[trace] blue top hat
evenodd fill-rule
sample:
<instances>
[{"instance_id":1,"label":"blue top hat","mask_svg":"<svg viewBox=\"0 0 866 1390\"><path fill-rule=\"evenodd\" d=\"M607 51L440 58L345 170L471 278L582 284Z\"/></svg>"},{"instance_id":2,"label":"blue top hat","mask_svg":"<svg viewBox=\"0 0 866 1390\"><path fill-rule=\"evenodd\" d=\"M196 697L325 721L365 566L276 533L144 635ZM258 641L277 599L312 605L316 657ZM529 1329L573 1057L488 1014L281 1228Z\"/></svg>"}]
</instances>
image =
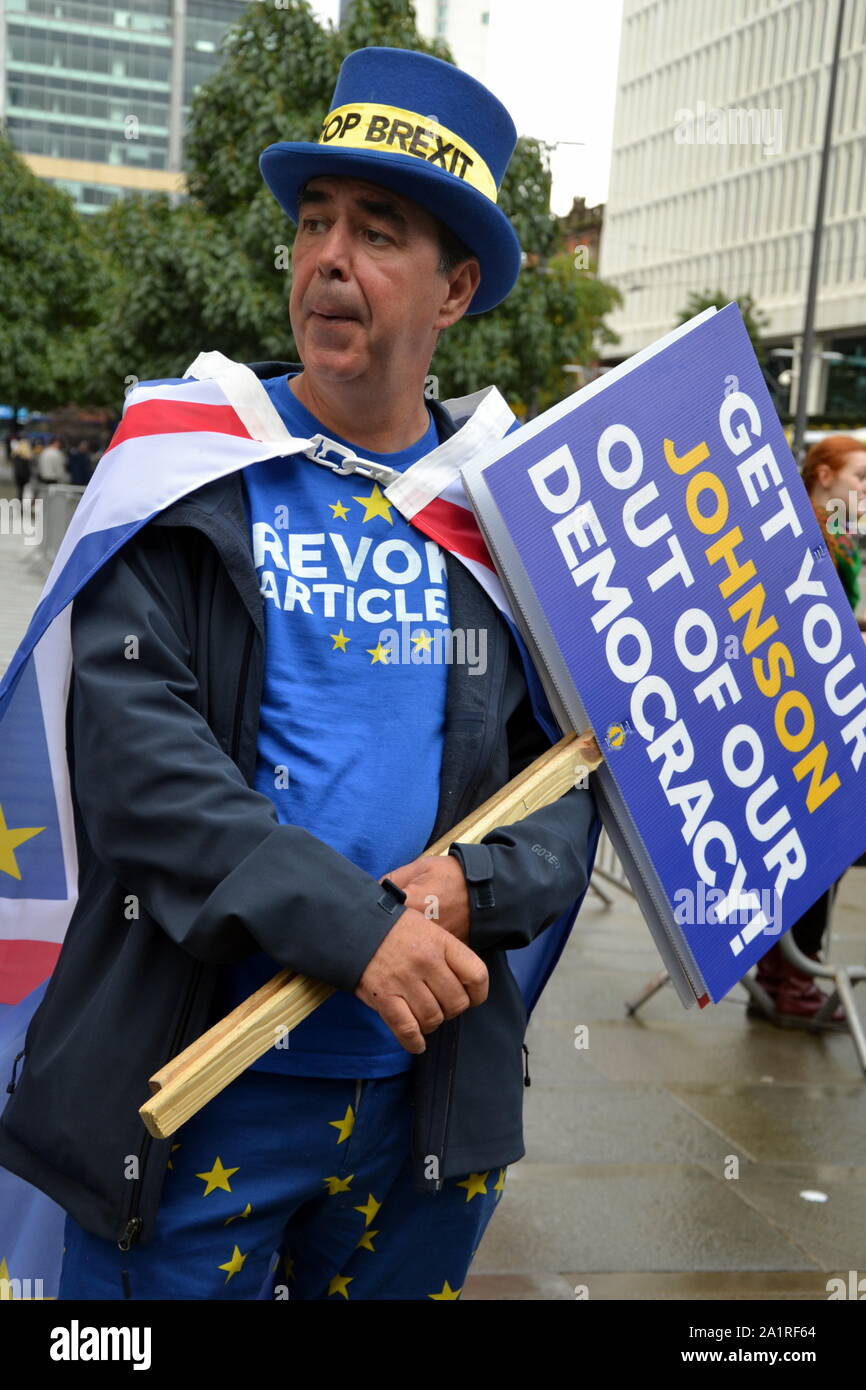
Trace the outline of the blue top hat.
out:
<instances>
[{"instance_id":1,"label":"blue top hat","mask_svg":"<svg viewBox=\"0 0 866 1390\"><path fill-rule=\"evenodd\" d=\"M308 179L329 174L354 176L384 186L415 200L449 227L478 256L481 280L467 313L478 314L495 306L509 294L520 270L520 244L509 220L496 204L498 189L517 140L514 123L503 105L480 83L456 67L437 58L410 50L370 47L350 53L341 66L330 112L326 117L318 143L280 142L270 145L260 156L260 169L267 185L290 218L297 224L299 192Z\"/></svg>"}]
</instances>

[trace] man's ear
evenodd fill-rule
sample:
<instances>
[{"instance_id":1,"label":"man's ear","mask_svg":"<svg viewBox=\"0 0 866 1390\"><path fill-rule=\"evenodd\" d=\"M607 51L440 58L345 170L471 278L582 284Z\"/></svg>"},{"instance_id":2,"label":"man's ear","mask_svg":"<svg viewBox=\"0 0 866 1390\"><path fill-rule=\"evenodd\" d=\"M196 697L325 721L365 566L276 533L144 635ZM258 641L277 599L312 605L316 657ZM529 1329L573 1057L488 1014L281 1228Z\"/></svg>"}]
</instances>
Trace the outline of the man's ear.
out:
<instances>
[{"instance_id":1,"label":"man's ear","mask_svg":"<svg viewBox=\"0 0 866 1390\"><path fill-rule=\"evenodd\" d=\"M480 282L481 275L479 261L474 257L463 262L442 276L446 289L438 315L433 327L439 330L449 327L464 315Z\"/></svg>"}]
</instances>

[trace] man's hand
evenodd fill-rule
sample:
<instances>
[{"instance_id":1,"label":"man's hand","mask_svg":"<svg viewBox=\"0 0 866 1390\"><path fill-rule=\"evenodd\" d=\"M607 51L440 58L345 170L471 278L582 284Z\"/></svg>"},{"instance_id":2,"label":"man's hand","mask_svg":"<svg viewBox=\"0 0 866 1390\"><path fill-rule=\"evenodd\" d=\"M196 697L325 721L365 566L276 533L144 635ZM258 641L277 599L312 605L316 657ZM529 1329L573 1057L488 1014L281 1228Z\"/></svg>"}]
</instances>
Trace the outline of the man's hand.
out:
<instances>
[{"instance_id":1,"label":"man's hand","mask_svg":"<svg viewBox=\"0 0 866 1390\"><path fill-rule=\"evenodd\" d=\"M465 875L459 860L449 855L425 855L390 872L386 876L398 887L406 892L406 906L413 908L464 943L468 942L470 930L470 904Z\"/></svg>"},{"instance_id":2,"label":"man's hand","mask_svg":"<svg viewBox=\"0 0 866 1390\"><path fill-rule=\"evenodd\" d=\"M378 1013L401 1045L409 1052L419 1054L425 1051L424 1034L434 1031L445 1019L455 1017L471 1006L483 1003L487 996L488 980L486 967L476 954L444 929L415 910L407 907L389 932L368 964L355 990L356 996Z\"/></svg>"}]
</instances>

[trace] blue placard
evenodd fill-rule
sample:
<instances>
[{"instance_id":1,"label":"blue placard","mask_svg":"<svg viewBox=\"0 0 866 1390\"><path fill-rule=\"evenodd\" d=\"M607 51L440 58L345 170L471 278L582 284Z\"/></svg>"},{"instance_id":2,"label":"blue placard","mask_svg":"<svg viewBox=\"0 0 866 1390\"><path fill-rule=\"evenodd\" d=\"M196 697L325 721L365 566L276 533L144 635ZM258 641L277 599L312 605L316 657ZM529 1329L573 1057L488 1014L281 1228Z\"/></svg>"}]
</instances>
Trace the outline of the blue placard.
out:
<instances>
[{"instance_id":1,"label":"blue placard","mask_svg":"<svg viewBox=\"0 0 866 1390\"><path fill-rule=\"evenodd\" d=\"M801 481L736 305L705 320L613 383L515 434L513 446L483 469L483 477L550 628L560 680L564 663L667 901L668 921L678 924L712 999L717 1002L866 848L866 649Z\"/></svg>"}]
</instances>

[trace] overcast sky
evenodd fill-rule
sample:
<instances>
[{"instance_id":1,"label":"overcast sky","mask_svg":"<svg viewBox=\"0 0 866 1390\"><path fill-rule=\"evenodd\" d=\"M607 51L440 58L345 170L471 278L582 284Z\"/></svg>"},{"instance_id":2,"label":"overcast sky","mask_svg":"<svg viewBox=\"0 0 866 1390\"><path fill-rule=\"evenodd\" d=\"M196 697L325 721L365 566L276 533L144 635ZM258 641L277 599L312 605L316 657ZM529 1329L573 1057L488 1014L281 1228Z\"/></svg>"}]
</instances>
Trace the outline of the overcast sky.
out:
<instances>
[{"instance_id":1,"label":"overcast sky","mask_svg":"<svg viewBox=\"0 0 866 1390\"><path fill-rule=\"evenodd\" d=\"M486 83L510 110L519 132L552 142L584 142L579 145L560 145L551 158L554 180L552 206L558 214L569 210L573 195L583 195L590 206L606 200L615 96L622 0L490 0L491 19ZM313 0L313 9L324 18L335 20L339 9L338 0Z\"/></svg>"}]
</instances>

